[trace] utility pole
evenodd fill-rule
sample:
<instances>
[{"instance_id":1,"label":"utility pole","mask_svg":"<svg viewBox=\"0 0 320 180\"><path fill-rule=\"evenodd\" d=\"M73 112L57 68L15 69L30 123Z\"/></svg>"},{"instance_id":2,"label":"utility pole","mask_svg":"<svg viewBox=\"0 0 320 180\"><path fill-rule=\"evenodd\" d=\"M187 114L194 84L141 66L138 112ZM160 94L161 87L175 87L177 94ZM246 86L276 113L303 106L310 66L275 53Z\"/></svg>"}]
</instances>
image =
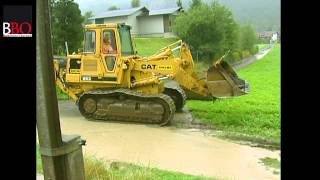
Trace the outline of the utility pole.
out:
<instances>
[{"instance_id":1,"label":"utility pole","mask_svg":"<svg viewBox=\"0 0 320 180\"><path fill-rule=\"evenodd\" d=\"M81 140L79 136L62 136L60 126L58 106L56 92L54 75L51 36L49 6L49 0L37 0L36 7L36 32L37 56L36 60L37 64L37 97L36 101L37 105L37 126L40 149L41 157L43 166L44 178L47 180L84 180L84 167L83 162L82 147L85 143L85 141Z\"/></svg>"}]
</instances>

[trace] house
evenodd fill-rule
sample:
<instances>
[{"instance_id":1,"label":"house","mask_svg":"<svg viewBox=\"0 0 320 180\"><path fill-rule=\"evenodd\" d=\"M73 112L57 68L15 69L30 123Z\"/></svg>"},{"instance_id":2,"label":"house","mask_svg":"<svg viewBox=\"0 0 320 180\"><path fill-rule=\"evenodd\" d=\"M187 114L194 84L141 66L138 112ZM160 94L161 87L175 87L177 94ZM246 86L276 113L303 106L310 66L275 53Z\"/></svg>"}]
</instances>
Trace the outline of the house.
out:
<instances>
[{"instance_id":1,"label":"house","mask_svg":"<svg viewBox=\"0 0 320 180\"><path fill-rule=\"evenodd\" d=\"M143 6L144 7L130 8L132 9L116 10L108 11L97 15L89 19L95 24L111 23L124 23L130 25L132 28L130 33L134 36L149 36L168 37L175 36L172 32L172 22L174 19L183 8L178 7L163 9L150 10Z\"/></svg>"},{"instance_id":2,"label":"house","mask_svg":"<svg viewBox=\"0 0 320 180\"><path fill-rule=\"evenodd\" d=\"M265 32L261 32L257 33L258 38L263 39L271 39L272 37L273 35L274 37L274 34L278 33L274 31L263 31Z\"/></svg>"}]
</instances>

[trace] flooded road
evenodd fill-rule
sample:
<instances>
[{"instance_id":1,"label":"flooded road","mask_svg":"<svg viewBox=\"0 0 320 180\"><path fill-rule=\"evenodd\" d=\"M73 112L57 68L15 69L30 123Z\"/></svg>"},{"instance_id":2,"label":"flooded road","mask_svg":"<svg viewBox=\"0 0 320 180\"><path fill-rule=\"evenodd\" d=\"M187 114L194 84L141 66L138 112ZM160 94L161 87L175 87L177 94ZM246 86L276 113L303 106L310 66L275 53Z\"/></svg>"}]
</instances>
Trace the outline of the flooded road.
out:
<instances>
[{"instance_id":1,"label":"flooded road","mask_svg":"<svg viewBox=\"0 0 320 180\"><path fill-rule=\"evenodd\" d=\"M59 101L62 133L67 134L79 134L82 138L87 140L87 145L83 147L84 153L108 160L114 160L134 163L141 165L163 169L182 172L189 174L209 176L221 178L232 179L249 180L280 179L280 175L274 175L271 171L266 169L262 164L258 163L260 158L269 157L279 159L279 151L272 151L238 144L207 135L200 130L194 129L179 129L172 127L159 127L155 125L130 124L122 123L94 121L89 121L83 118L78 111L76 105L70 101Z\"/></svg>"}]
</instances>

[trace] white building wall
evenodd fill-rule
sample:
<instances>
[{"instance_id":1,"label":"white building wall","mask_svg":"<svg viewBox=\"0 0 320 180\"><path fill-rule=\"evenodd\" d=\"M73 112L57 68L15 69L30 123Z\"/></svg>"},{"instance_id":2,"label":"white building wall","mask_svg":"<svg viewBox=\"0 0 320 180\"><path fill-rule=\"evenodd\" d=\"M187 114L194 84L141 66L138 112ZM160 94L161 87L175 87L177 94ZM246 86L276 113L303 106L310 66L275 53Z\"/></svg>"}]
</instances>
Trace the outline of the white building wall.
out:
<instances>
[{"instance_id":1,"label":"white building wall","mask_svg":"<svg viewBox=\"0 0 320 180\"><path fill-rule=\"evenodd\" d=\"M113 17L105 18L104 19L104 23L124 23L131 26L131 33L134 34L139 34L139 25L137 21L137 16L141 14L142 12L143 11L139 11L135 13L128 16Z\"/></svg>"},{"instance_id":2,"label":"white building wall","mask_svg":"<svg viewBox=\"0 0 320 180\"><path fill-rule=\"evenodd\" d=\"M137 18L138 20L139 30L139 34L160 34L164 33L163 15L155 15L153 16L141 16Z\"/></svg>"},{"instance_id":3,"label":"white building wall","mask_svg":"<svg viewBox=\"0 0 320 180\"><path fill-rule=\"evenodd\" d=\"M132 30L131 28L131 34L140 34L139 29L138 18L136 17L143 13L142 11L139 11L135 13L129 16L128 15L128 19L127 24L131 26Z\"/></svg>"},{"instance_id":4,"label":"white building wall","mask_svg":"<svg viewBox=\"0 0 320 180\"><path fill-rule=\"evenodd\" d=\"M118 16L120 17L116 17L104 18L104 23L126 23L127 25L128 17L126 16Z\"/></svg>"}]
</instances>

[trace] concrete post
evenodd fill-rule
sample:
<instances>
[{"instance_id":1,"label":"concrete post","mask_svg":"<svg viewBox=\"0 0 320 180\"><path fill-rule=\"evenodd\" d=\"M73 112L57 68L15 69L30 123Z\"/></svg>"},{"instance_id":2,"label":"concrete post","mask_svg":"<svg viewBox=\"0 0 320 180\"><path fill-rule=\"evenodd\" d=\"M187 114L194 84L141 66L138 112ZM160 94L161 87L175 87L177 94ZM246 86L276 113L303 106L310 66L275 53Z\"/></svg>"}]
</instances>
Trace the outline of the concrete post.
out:
<instances>
[{"instance_id":1,"label":"concrete post","mask_svg":"<svg viewBox=\"0 0 320 180\"><path fill-rule=\"evenodd\" d=\"M82 151L81 147L85 142L78 136L62 136L60 126L59 115L54 76L51 36L50 24L49 5L48 0L37 0L36 11L36 44L37 56L36 60L37 66L37 96L36 100L37 106L37 126L41 157L43 166L44 176L45 180L84 180L84 169Z\"/></svg>"}]
</instances>

